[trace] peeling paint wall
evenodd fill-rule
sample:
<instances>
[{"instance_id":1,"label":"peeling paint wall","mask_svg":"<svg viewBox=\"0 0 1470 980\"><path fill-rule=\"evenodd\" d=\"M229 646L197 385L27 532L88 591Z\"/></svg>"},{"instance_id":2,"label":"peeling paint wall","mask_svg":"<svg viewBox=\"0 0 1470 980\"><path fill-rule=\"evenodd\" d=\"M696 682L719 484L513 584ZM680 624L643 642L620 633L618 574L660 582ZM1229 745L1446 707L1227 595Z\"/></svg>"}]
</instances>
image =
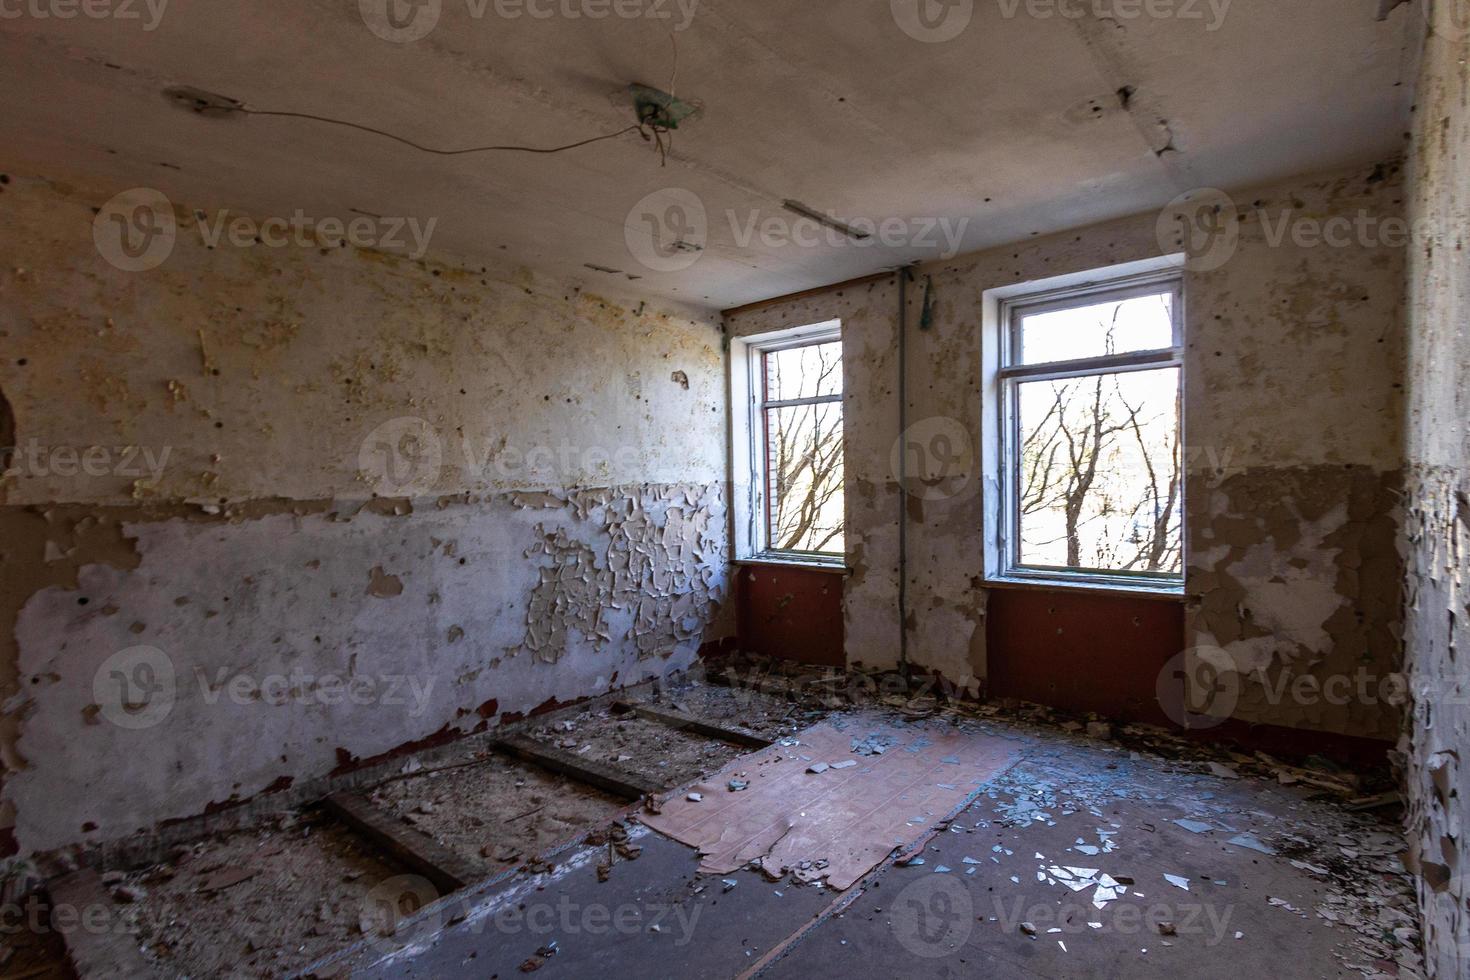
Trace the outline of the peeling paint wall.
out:
<instances>
[{"instance_id":1,"label":"peeling paint wall","mask_svg":"<svg viewBox=\"0 0 1470 980\"><path fill-rule=\"evenodd\" d=\"M1388 678L1398 669L1401 564L1396 538L1401 463L1404 251L1392 234L1404 220L1399 166L1388 163L1235 193L1238 241L1227 262L1187 272L1185 432L1188 609L1179 647L1223 647L1238 666L1237 720L1391 739L1397 730L1398 708L1379 699L1300 697L1281 685L1340 676ZM919 461L910 459L907 599L910 661L956 682L986 679L985 510L979 468L981 428L996 424L980 395L983 294L989 289L1150 258L1161 254L1160 215L1148 214L919 267L908 289L907 418L911 442L926 445L939 434L959 448L943 480L928 479ZM851 483L848 517L853 578L846 601L848 660L885 666L897 663L898 382L896 285L870 283L728 314L727 329L741 336L835 317L845 321L847 465L862 477ZM1371 231L1302 245L1292 229L1335 221ZM924 318L924 294L931 278L930 315Z\"/></svg>"},{"instance_id":2,"label":"peeling paint wall","mask_svg":"<svg viewBox=\"0 0 1470 980\"><path fill-rule=\"evenodd\" d=\"M1242 194L1239 246L1223 268L1190 275L1186 369L1189 646L1222 649L1241 674L1233 716L1241 720L1392 739L1401 713L1398 517L1402 426L1403 303L1406 249L1400 167L1391 163L1340 176ZM1334 218L1354 224L1341 246L1296 235L1296 229L1324 228ZM1317 683L1334 685L1331 692L1315 693Z\"/></svg>"},{"instance_id":3,"label":"peeling paint wall","mask_svg":"<svg viewBox=\"0 0 1470 980\"><path fill-rule=\"evenodd\" d=\"M1414 706L1402 742L1409 805L1408 824L1413 869L1418 873L1427 965L1432 976L1449 979L1470 976L1470 856L1466 855L1467 803L1470 799L1470 598L1466 575L1470 565L1470 266L1465 233L1470 226L1470 36L1464 32L1463 5L1434 0L1420 80L1412 157L1410 211L1418 231L1410 263L1406 520L1407 568L1405 642Z\"/></svg>"},{"instance_id":4,"label":"peeling paint wall","mask_svg":"<svg viewBox=\"0 0 1470 980\"><path fill-rule=\"evenodd\" d=\"M413 746L484 728L547 703L585 697L689 665L702 643L728 635L724 359L718 322L694 311L594 295L575 285L436 257L416 262L356 248L209 247L181 229L173 254L156 270L128 273L110 265L93 245L93 209L109 196L16 173L0 190L1 389L13 415L14 457L0 485L0 673L6 814L23 851L106 841Z\"/></svg>"}]
</instances>

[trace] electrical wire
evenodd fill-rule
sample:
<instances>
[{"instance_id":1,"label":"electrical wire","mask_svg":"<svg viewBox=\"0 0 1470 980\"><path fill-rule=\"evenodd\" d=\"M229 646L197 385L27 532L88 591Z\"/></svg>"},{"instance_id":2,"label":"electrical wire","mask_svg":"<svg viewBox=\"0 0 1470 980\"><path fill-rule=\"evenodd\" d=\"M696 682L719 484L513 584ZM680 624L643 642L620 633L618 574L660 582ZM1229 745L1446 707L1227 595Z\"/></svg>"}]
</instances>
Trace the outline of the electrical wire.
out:
<instances>
[{"instance_id":1,"label":"electrical wire","mask_svg":"<svg viewBox=\"0 0 1470 980\"><path fill-rule=\"evenodd\" d=\"M521 152L541 154L554 154L605 140L613 139L636 130L645 141L649 139L642 123L631 125L615 132L597 136L560 146L544 148L519 145L490 145L451 149L445 149L426 146L401 136L374 127L335 118L300 112L255 109L243 106L229 106L228 110L248 115L304 119L353 129L390 139L425 153L443 156L452 156L485 152Z\"/></svg>"},{"instance_id":2,"label":"electrical wire","mask_svg":"<svg viewBox=\"0 0 1470 980\"><path fill-rule=\"evenodd\" d=\"M554 147L537 147L522 145L489 145L450 149L430 147L382 129L333 117L294 111L255 109L239 104L224 105L216 103L207 107L213 112L233 112L245 115L300 119L353 129L392 140L424 153L441 156L454 156L487 152L521 152L537 154L555 154L602 141L614 139L636 130L645 142L651 141L648 129L652 131L651 139L659 155L661 166L666 166L668 154L672 151L673 135L672 127L660 123L652 115L617 131ZM672 61L669 95L672 105L678 74L678 50L676 37L671 31ZM195 105L196 111L203 111L203 103Z\"/></svg>"},{"instance_id":3,"label":"electrical wire","mask_svg":"<svg viewBox=\"0 0 1470 980\"><path fill-rule=\"evenodd\" d=\"M660 123L655 114L639 119L638 123L613 132L554 147L537 147L522 145L488 145L451 149L430 147L382 129L333 117L294 111L255 109L229 100L215 99L204 100L205 93L180 90L172 95L177 99L181 96L193 102L194 111L216 113L231 112L247 115L308 120L352 129L389 139L424 153L441 156L454 156L487 152L521 152L537 154L555 154L602 141L614 139L635 130L646 143L651 139L645 127L652 131L652 141L659 154L661 166L666 166L668 154L672 151L673 135L671 126ZM671 32L669 37L674 52L669 91L671 105L678 72L678 52L676 36Z\"/></svg>"}]
</instances>

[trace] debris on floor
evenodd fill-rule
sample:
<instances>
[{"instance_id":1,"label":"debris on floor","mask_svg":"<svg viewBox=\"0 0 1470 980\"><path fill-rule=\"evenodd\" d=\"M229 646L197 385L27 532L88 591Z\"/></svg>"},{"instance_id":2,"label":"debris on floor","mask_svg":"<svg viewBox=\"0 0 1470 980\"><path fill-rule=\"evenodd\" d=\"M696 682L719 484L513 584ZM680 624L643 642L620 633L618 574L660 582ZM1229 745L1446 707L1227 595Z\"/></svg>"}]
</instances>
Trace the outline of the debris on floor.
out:
<instances>
[{"instance_id":1,"label":"debris on floor","mask_svg":"<svg viewBox=\"0 0 1470 980\"><path fill-rule=\"evenodd\" d=\"M274 826L212 838L177 848L169 861L133 871L104 873L103 880L113 886L117 920L136 935L146 957L166 974L194 976L282 976L363 938L364 916L372 912L374 889L403 873L348 830L320 816L290 814Z\"/></svg>"},{"instance_id":2,"label":"debris on floor","mask_svg":"<svg viewBox=\"0 0 1470 980\"><path fill-rule=\"evenodd\" d=\"M595 703L565 719L528 728L526 734L537 741L670 787L677 786L719 769L748 750L716 739L672 728L660 722L628 714L617 715L608 705Z\"/></svg>"},{"instance_id":3,"label":"debris on floor","mask_svg":"<svg viewBox=\"0 0 1470 980\"><path fill-rule=\"evenodd\" d=\"M1351 771L1316 757L1292 762L1182 738L1149 726L1080 719L1025 703L952 701L925 694L872 693L885 686L869 678L854 688L780 668L756 690L734 690L693 677L620 694L623 700L761 733L775 744L755 751L652 720L605 697L525 725L534 738L626 771L646 774L678 789L646 799L636 819L624 816L626 804L563 775L477 747L426 767L411 759L402 772L365 792L378 807L494 874L536 889L556 879L556 849L580 838L598 885L614 889L639 882L642 824L705 851L700 869L721 896L732 892L747 867L778 884L766 901L791 903L790 886L848 889L887 868L995 897L1042 893L1058 904L1081 902L1057 922L1006 918L1008 932L1080 961L1111 933L1111 916L1134 902L1228 902L1242 914L1219 933L1233 942L1311 927L1317 967L1330 955L1363 977L1417 979L1422 968L1418 929L1389 776L1378 771ZM154 867L103 872L115 915L136 933L145 956L166 973L283 976L372 936L372 889L405 873L343 827L308 809L260 828L196 841ZM1165 958L1191 946L1196 923L1172 913L1149 921L1150 943L1134 942L1131 955ZM517 963L532 973L555 961L554 939ZM25 943L4 942L0 970L29 961Z\"/></svg>"},{"instance_id":4,"label":"debris on floor","mask_svg":"<svg viewBox=\"0 0 1470 980\"><path fill-rule=\"evenodd\" d=\"M373 803L438 841L444 846L486 866L488 874L513 866L572 840L621 811L622 801L565 777L501 755L489 754L437 771L430 770L380 784L369 795Z\"/></svg>"},{"instance_id":5,"label":"debris on floor","mask_svg":"<svg viewBox=\"0 0 1470 980\"><path fill-rule=\"evenodd\" d=\"M825 862L823 876L832 887L843 890L882 861L899 843L917 841L934 823L964 804L968 797L1016 759L1016 747L1006 740L946 727L864 720L881 732L863 737L864 746L876 737L893 750L866 756L862 765L837 777L810 780L805 768L814 758L833 759L852 751L853 740L840 723L823 723L802 732L797 746L778 744L739 760L728 770L698 787L705 795L722 783L750 791L723 797L719 807L691 805L682 800L666 801L658 814L644 813L642 823L701 850L701 871L726 874L755 860L772 880L819 860Z\"/></svg>"}]
</instances>

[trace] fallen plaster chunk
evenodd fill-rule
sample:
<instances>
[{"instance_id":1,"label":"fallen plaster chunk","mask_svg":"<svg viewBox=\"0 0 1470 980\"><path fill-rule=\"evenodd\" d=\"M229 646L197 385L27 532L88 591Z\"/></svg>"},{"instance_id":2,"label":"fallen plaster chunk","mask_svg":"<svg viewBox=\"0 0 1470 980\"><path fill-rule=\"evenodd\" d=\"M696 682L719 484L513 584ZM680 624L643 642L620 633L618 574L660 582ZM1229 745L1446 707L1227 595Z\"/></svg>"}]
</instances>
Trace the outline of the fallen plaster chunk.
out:
<instances>
[{"instance_id":1,"label":"fallen plaster chunk","mask_svg":"<svg viewBox=\"0 0 1470 980\"><path fill-rule=\"evenodd\" d=\"M1253 834L1241 834L1229 839L1227 843L1257 851L1267 855L1275 855L1275 850L1257 839Z\"/></svg>"},{"instance_id":2,"label":"fallen plaster chunk","mask_svg":"<svg viewBox=\"0 0 1470 980\"><path fill-rule=\"evenodd\" d=\"M701 802L703 798L701 793L694 792L687 793L687 799L692 802Z\"/></svg>"},{"instance_id":3,"label":"fallen plaster chunk","mask_svg":"<svg viewBox=\"0 0 1470 980\"><path fill-rule=\"evenodd\" d=\"M858 764L856 760L849 760L851 759L833 763L830 766L831 769L838 770L854 767Z\"/></svg>"},{"instance_id":4,"label":"fallen plaster chunk","mask_svg":"<svg viewBox=\"0 0 1470 980\"><path fill-rule=\"evenodd\" d=\"M830 766L824 762L816 762L807 768L807 773L820 774L826 771Z\"/></svg>"}]
</instances>

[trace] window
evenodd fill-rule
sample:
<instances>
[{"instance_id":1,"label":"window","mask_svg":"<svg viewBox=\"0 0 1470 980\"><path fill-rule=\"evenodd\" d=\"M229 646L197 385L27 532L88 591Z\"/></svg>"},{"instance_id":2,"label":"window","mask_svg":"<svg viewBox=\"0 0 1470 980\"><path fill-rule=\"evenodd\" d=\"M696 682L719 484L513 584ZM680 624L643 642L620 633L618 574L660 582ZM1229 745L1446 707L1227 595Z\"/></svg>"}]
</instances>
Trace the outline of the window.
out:
<instances>
[{"instance_id":1,"label":"window","mask_svg":"<svg viewBox=\"0 0 1470 980\"><path fill-rule=\"evenodd\" d=\"M999 348L992 390L998 399L1000 484L998 570L1001 578L1170 590L1182 590L1182 454L1181 450L1182 280L1173 270L1112 279L1103 283L1011 293L1001 300L997 319Z\"/></svg>"},{"instance_id":2,"label":"window","mask_svg":"<svg viewBox=\"0 0 1470 980\"><path fill-rule=\"evenodd\" d=\"M739 557L840 564L844 553L843 367L839 324L824 324L740 340L744 362L736 380L748 394L749 418L737 427L737 438L749 443L745 532L736 536Z\"/></svg>"}]
</instances>

